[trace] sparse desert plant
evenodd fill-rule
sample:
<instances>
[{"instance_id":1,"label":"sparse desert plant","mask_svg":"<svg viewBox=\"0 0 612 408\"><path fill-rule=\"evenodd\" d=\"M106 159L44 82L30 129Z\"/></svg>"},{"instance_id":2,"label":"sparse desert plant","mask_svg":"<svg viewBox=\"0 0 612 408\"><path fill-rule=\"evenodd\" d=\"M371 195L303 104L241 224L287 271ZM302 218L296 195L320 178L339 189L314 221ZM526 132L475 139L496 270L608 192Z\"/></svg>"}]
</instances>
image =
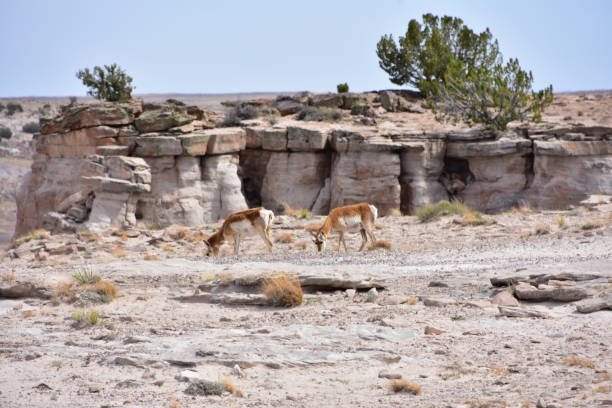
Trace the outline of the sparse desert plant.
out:
<instances>
[{"instance_id":1,"label":"sparse desert plant","mask_svg":"<svg viewBox=\"0 0 612 408\"><path fill-rule=\"evenodd\" d=\"M393 208L389 213L390 216L399 217L403 215L400 209L396 208Z\"/></svg>"},{"instance_id":2,"label":"sparse desert plant","mask_svg":"<svg viewBox=\"0 0 612 408\"><path fill-rule=\"evenodd\" d=\"M409 393L415 395L419 395L422 391L422 387L418 385L411 383L406 380L402 379L396 379L389 382L389 388L391 391L396 393L403 392Z\"/></svg>"},{"instance_id":3,"label":"sparse desert plant","mask_svg":"<svg viewBox=\"0 0 612 408\"><path fill-rule=\"evenodd\" d=\"M378 298L378 294L374 292L369 292L366 295L365 300L366 301L364 302L371 303L375 302Z\"/></svg>"},{"instance_id":4,"label":"sparse desert plant","mask_svg":"<svg viewBox=\"0 0 612 408\"><path fill-rule=\"evenodd\" d=\"M174 247L172 245L165 243L167 244L163 244L159 247L164 251L168 252L172 252L174 251Z\"/></svg>"},{"instance_id":5,"label":"sparse desert plant","mask_svg":"<svg viewBox=\"0 0 612 408\"><path fill-rule=\"evenodd\" d=\"M37 133L40 131L40 126L38 122L33 121L27 123L23 125L22 130L23 132L32 134Z\"/></svg>"},{"instance_id":6,"label":"sparse desert plant","mask_svg":"<svg viewBox=\"0 0 612 408\"><path fill-rule=\"evenodd\" d=\"M601 223L597 221L588 221L580 227L583 230L591 230L599 228L602 226L602 223Z\"/></svg>"},{"instance_id":7,"label":"sparse desert plant","mask_svg":"<svg viewBox=\"0 0 612 408\"><path fill-rule=\"evenodd\" d=\"M1 112L5 109L5 105L2 103L0 103L0 112Z\"/></svg>"},{"instance_id":8,"label":"sparse desert plant","mask_svg":"<svg viewBox=\"0 0 612 408\"><path fill-rule=\"evenodd\" d=\"M184 392L189 395L222 395L226 389L223 383L215 381L199 380L190 384Z\"/></svg>"},{"instance_id":9,"label":"sparse desert plant","mask_svg":"<svg viewBox=\"0 0 612 408\"><path fill-rule=\"evenodd\" d=\"M319 121L334 122L338 121L342 118L342 114L339 110L327 107L314 107L308 106L301 110L297 115L297 120L308 121Z\"/></svg>"},{"instance_id":10,"label":"sparse desert plant","mask_svg":"<svg viewBox=\"0 0 612 408\"><path fill-rule=\"evenodd\" d=\"M444 215L451 215L451 214L464 216L468 214L472 214L476 217L479 213L471 210L465 206L459 201L441 201L435 204L430 204L420 207L415 211L415 215L420 222L424 223L432 220Z\"/></svg>"},{"instance_id":11,"label":"sparse desert plant","mask_svg":"<svg viewBox=\"0 0 612 408\"><path fill-rule=\"evenodd\" d=\"M391 243L385 240L378 240L374 242L373 242L369 248L368 249L368 250L372 250L381 249L390 250L392 247Z\"/></svg>"},{"instance_id":12,"label":"sparse desert plant","mask_svg":"<svg viewBox=\"0 0 612 408\"><path fill-rule=\"evenodd\" d=\"M22 312L22 317L24 318L28 318L36 316L36 311L32 310L27 310Z\"/></svg>"},{"instance_id":13,"label":"sparse desert plant","mask_svg":"<svg viewBox=\"0 0 612 408\"><path fill-rule=\"evenodd\" d=\"M9 139L11 138L13 134L11 130L8 127L0 126L0 139Z\"/></svg>"},{"instance_id":14,"label":"sparse desert plant","mask_svg":"<svg viewBox=\"0 0 612 408\"><path fill-rule=\"evenodd\" d=\"M23 112L23 108L21 104L19 103L7 103L6 108L6 114L7 116L11 116L16 113L21 113Z\"/></svg>"},{"instance_id":15,"label":"sparse desert plant","mask_svg":"<svg viewBox=\"0 0 612 408\"><path fill-rule=\"evenodd\" d=\"M49 234L46 230L42 229L38 229L30 232L16 239L14 243L15 247L17 247L26 242L37 239L47 239L49 238Z\"/></svg>"},{"instance_id":16,"label":"sparse desert plant","mask_svg":"<svg viewBox=\"0 0 612 408\"><path fill-rule=\"evenodd\" d=\"M566 227L565 219L563 215L560 215L558 219L557 220L557 226L562 229Z\"/></svg>"},{"instance_id":17,"label":"sparse desert plant","mask_svg":"<svg viewBox=\"0 0 612 408\"><path fill-rule=\"evenodd\" d=\"M87 322L91 325L94 326L101 322L99 312L98 312L94 310L93 311L89 311L86 315Z\"/></svg>"},{"instance_id":18,"label":"sparse desert plant","mask_svg":"<svg viewBox=\"0 0 612 408\"><path fill-rule=\"evenodd\" d=\"M222 123L223 126L239 126L241 120L245 120L254 119L264 115L274 115L274 112L269 109L264 109L247 102L240 102L230 109L226 111L224 119Z\"/></svg>"},{"instance_id":19,"label":"sparse desert plant","mask_svg":"<svg viewBox=\"0 0 612 408\"><path fill-rule=\"evenodd\" d=\"M146 254L143 259L147 261L158 260L160 258L153 254Z\"/></svg>"},{"instance_id":20,"label":"sparse desert plant","mask_svg":"<svg viewBox=\"0 0 612 408\"><path fill-rule=\"evenodd\" d=\"M287 232L283 233L282 233L276 237L276 242L279 242L287 244L292 242L293 241L293 237L290 233Z\"/></svg>"},{"instance_id":21,"label":"sparse desert plant","mask_svg":"<svg viewBox=\"0 0 612 408\"><path fill-rule=\"evenodd\" d=\"M77 296L77 291L75 285L71 282L59 282L53 286L53 298L57 301L72 301Z\"/></svg>"},{"instance_id":22,"label":"sparse desert plant","mask_svg":"<svg viewBox=\"0 0 612 408\"><path fill-rule=\"evenodd\" d=\"M537 235L545 235L550 233L550 228L548 225L544 224L537 224L535 228L535 232L533 232Z\"/></svg>"},{"instance_id":23,"label":"sparse desert plant","mask_svg":"<svg viewBox=\"0 0 612 408\"><path fill-rule=\"evenodd\" d=\"M5 272L1 274L0 275L0 279L3 281L10 282L14 282L16 279L16 275L15 277L14 273L9 271L10 272Z\"/></svg>"},{"instance_id":24,"label":"sparse desert plant","mask_svg":"<svg viewBox=\"0 0 612 408\"><path fill-rule=\"evenodd\" d=\"M410 297L405 303L409 305L415 305L417 304L419 299L416 297Z\"/></svg>"},{"instance_id":25,"label":"sparse desert plant","mask_svg":"<svg viewBox=\"0 0 612 408\"><path fill-rule=\"evenodd\" d=\"M100 280L99 282L95 283L94 287L99 293L104 295L111 299L115 299L118 295L118 289L115 284L107 280Z\"/></svg>"},{"instance_id":26,"label":"sparse desert plant","mask_svg":"<svg viewBox=\"0 0 612 408\"><path fill-rule=\"evenodd\" d=\"M224 377L221 381L226 391L230 392L230 393L241 398L244 397L242 391L237 388L232 382L232 381Z\"/></svg>"},{"instance_id":27,"label":"sparse desert plant","mask_svg":"<svg viewBox=\"0 0 612 408\"><path fill-rule=\"evenodd\" d=\"M263 286L263 292L270 303L277 306L284 306L289 307L301 305L303 301L303 292L299 280L296 278L290 278L285 273L279 272L268 278L264 279L262 286Z\"/></svg>"},{"instance_id":28,"label":"sparse desert plant","mask_svg":"<svg viewBox=\"0 0 612 408\"><path fill-rule=\"evenodd\" d=\"M349 87L348 83L341 83L337 85L337 92L340 93L345 93L349 92Z\"/></svg>"},{"instance_id":29,"label":"sparse desert plant","mask_svg":"<svg viewBox=\"0 0 612 408\"><path fill-rule=\"evenodd\" d=\"M564 364L570 366L577 366L579 367L595 369L595 365L592 361L584 359L574 356L566 358L563 361Z\"/></svg>"},{"instance_id":30,"label":"sparse desert plant","mask_svg":"<svg viewBox=\"0 0 612 408\"><path fill-rule=\"evenodd\" d=\"M121 247L116 247L111 250L111 254L116 257L126 257L127 255L127 253L125 249Z\"/></svg>"},{"instance_id":31,"label":"sparse desert plant","mask_svg":"<svg viewBox=\"0 0 612 408\"><path fill-rule=\"evenodd\" d=\"M131 85L133 78L126 74L124 70L115 63L110 65L98 66L94 66L93 71L88 68L78 71L76 77L82 81L85 86L89 88L87 94L99 100L112 101L126 101L131 99L131 94L134 89Z\"/></svg>"},{"instance_id":32,"label":"sparse desert plant","mask_svg":"<svg viewBox=\"0 0 612 408\"><path fill-rule=\"evenodd\" d=\"M183 407L179 400L175 398L169 403L168 408L183 408Z\"/></svg>"},{"instance_id":33,"label":"sparse desert plant","mask_svg":"<svg viewBox=\"0 0 612 408\"><path fill-rule=\"evenodd\" d=\"M296 209L287 203L283 203L283 205L285 213L291 216L298 218L302 218L302 219L311 217L312 214L311 211L305 208Z\"/></svg>"},{"instance_id":34,"label":"sparse desert plant","mask_svg":"<svg viewBox=\"0 0 612 408\"><path fill-rule=\"evenodd\" d=\"M100 275L95 274L93 268L90 266L83 266L73 275L74 279L79 283L84 285L89 284L94 284L100 281L101 279Z\"/></svg>"},{"instance_id":35,"label":"sparse desert plant","mask_svg":"<svg viewBox=\"0 0 612 408\"><path fill-rule=\"evenodd\" d=\"M306 250L308 248L308 244L306 242L302 241L298 242L295 245L296 248L302 250Z\"/></svg>"}]
</instances>

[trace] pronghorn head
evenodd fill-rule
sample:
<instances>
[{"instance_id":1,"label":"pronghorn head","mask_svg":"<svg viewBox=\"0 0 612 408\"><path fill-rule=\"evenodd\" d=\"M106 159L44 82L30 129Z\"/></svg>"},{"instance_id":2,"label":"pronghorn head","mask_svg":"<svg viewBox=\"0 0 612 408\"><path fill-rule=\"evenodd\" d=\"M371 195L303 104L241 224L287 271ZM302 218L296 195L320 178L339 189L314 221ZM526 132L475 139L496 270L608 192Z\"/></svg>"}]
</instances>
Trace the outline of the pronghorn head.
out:
<instances>
[{"instance_id":1,"label":"pronghorn head","mask_svg":"<svg viewBox=\"0 0 612 408\"><path fill-rule=\"evenodd\" d=\"M204 252L206 256L210 256L214 251L214 250L212 246L208 241L209 240L204 240L203 242L205 246L205 252Z\"/></svg>"},{"instance_id":2,"label":"pronghorn head","mask_svg":"<svg viewBox=\"0 0 612 408\"><path fill-rule=\"evenodd\" d=\"M321 252L325 250L327 238L323 232L324 231L319 231L313 238L313 242L314 242L318 252Z\"/></svg>"}]
</instances>

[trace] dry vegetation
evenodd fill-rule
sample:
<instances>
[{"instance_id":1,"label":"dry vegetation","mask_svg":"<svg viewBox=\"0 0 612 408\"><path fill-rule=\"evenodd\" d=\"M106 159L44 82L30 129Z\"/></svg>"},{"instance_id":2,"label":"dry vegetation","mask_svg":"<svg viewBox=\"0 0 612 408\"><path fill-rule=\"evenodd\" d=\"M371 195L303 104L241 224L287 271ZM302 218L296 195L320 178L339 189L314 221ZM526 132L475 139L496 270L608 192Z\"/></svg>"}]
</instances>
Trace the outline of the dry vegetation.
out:
<instances>
[{"instance_id":1,"label":"dry vegetation","mask_svg":"<svg viewBox=\"0 0 612 408\"><path fill-rule=\"evenodd\" d=\"M269 302L276 306L280 306L291 307L300 305L303 301L303 293L299 280L292 278L281 272L274 275L264 280L262 289Z\"/></svg>"},{"instance_id":2,"label":"dry vegetation","mask_svg":"<svg viewBox=\"0 0 612 408\"><path fill-rule=\"evenodd\" d=\"M406 380L402 379L395 380L391 380L389 384L389 388L392 392L397 393L403 392L408 393L415 395L419 395L422 391L422 387L418 385L411 383Z\"/></svg>"}]
</instances>

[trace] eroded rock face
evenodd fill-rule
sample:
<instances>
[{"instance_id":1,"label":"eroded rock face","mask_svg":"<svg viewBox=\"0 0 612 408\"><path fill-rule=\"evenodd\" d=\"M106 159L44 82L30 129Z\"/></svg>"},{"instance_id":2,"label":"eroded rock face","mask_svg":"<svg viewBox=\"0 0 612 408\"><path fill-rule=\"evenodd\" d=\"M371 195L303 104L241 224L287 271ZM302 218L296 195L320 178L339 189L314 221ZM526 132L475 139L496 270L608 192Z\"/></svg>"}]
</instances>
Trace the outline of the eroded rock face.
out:
<instances>
[{"instance_id":1,"label":"eroded rock face","mask_svg":"<svg viewBox=\"0 0 612 408\"><path fill-rule=\"evenodd\" d=\"M375 205L379 211L379 216L387 214L390 210L400 208L400 190L399 178L401 171L400 158L399 154L392 152L349 152L335 154L332 164L331 179L331 199L330 208L334 208L357 203L365 202Z\"/></svg>"},{"instance_id":2,"label":"eroded rock face","mask_svg":"<svg viewBox=\"0 0 612 408\"><path fill-rule=\"evenodd\" d=\"M262 205L266 208L275 209L285 203L294 208L303 208L312 210L325 183L325 179L330 176L331 154L322 152L315 153L297 152L292 153L286 152L275 152L270 155L266 168L265 176L262 183L261 192Z\"/></svg>"},{"instance_id":3,"label":"eroded rock face","mask_svg":"<svg viewBox=\"0 0 612 408\"><path fill-rule=\"evenodd\" d=\"M610 194L612 190L612 141L576 141L535 141L534 175L533 182L526 194L527 199L533 207L541 209L562 209L579 202L591 194Z\"/></svg>"}]
</instances>

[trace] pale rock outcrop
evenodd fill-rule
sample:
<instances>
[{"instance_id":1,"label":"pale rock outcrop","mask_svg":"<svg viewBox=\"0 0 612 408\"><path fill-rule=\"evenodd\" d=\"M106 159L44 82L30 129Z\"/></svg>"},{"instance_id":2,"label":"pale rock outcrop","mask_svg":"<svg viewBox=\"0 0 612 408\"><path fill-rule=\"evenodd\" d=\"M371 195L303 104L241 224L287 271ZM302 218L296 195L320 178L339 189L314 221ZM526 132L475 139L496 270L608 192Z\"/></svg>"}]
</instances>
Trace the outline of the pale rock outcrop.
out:
<instances>
[{"instance_id":1,"label":"pale rock outcrop","mask_svg":"<svg viewBox=\"0 0 612 408\"><path fill-rule=\"evenodd\" d=\"M507 209L517 205L528 182L529 154L531 147L531 141L522 139L502 139L492 142L480 142L468 143L448 142L446 149L446 157L466 160L469 165L469 170L473 179L467 180L466 187L458 193L458 197L470 208L482 211L498 211Z\"/></svg>"},{"instance_id":2,"label":"pale rock outcrop","mask_svg":"<svg viewBox=\"0 0 612 408\"><path fill-rule=\"evenodd\" d=\"M204 209L204 212L206 221L215 221L227 217L230 213L246 209L247 205L241 190L241 184L238 174L238 170L239 158L238 154L224 154L226 155L206 156L202 159L202 187L201 204Z\"/></svg>"},{"instance_id":3,"label":"pale rock outcrop","mask_svg":"<svg viewBox=\"0 0 612 408\"><path fill-rule=\"evenodd\" d=\"M401 201L402 205L401 209L403 213L413 213L416 208L425 205L448 199L448 194L446 190L439 180L444 167L444 159L446 148L445 142L441 140L433 140L405 144L400 156L401 158L401 175L400 179L402 196Z\"/></svg>"},{"instance_id":4,"label":"pale rock outcrop","mask_svg":"<svg viewBox=\"0 0 612 408\"><path fill-rule=\"evenodd\" d=\"M612 194L612 141L607 140L593 141L555 141L534 141L534 176L532 184L526 194L527 200L533 207L543 209L564 209L569 205L579 202L592 194Z\"/></svg>"},{"instance_id":5,"label":"pale rock outcrop","mask_svg":"<svg viewBox=\"0 0 612 408\"><path fill-rule=\"evenodd\" d=\"M273 152L267 162L266 169L261 188L261 200L263 206L273 210L286 203L295 208L303 208L312 210L326 179L330 175L331 154L322 152Z\"/></svg>"},{"instance_id":6,"label":"pale rock outcrop","mask_svg":"<svg viewBox=\"0 0 612 408\"><path fill-rule=\"evenodd\" d=\"M376 206L379 211L379 215L386 215L390 210L400 208L400 189L399 178L401 171L400 155L393 152L376 152L364 151L358 152L336 153L332 163L331 180L331 199L330 208L363 202L367 202Z\"/></svg>"}]
</instances>

